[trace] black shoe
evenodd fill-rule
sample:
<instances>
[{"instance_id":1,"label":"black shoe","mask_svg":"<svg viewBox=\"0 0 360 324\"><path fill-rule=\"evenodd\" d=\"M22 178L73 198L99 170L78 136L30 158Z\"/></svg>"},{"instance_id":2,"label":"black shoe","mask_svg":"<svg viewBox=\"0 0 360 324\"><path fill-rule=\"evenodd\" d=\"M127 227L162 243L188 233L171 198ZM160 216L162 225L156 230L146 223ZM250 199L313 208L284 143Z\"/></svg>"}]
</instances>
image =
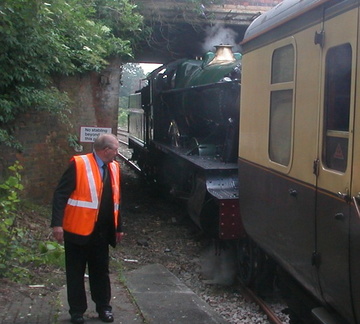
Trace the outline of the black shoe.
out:
<instances>
[{"instance_id":1,"label":"black shoe","mask_svg":"<svg viewBox=\"0 0 360 324\"><path fill-rule=\"evenodd\" d=\"M113 315L111 311L103 311L99 313L99 317L103 322L107 322L109 323L114 321L114 319Z\"/></svg>"},{"instance_id":2,"label":"black shoe","mask_svg":"<svg viewBox=\"0 0 360 324\"><path fill-rule=\"evenodd\" d=\"M82 314L74 314L72 315L71 316L71 323L77 324L81 324L85 322Z\"/></svg>"}]
</instances>

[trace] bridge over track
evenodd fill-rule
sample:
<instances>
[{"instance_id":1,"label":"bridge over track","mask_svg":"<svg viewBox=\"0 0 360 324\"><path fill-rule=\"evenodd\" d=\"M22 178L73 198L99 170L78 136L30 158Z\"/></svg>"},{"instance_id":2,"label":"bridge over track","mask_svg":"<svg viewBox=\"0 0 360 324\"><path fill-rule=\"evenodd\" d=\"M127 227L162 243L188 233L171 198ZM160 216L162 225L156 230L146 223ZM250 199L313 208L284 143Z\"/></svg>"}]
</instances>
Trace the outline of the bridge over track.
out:
<instances>
[{"instance_id":1,"label":"bridge over track","mask_svg":"<svg viewBox=\"0 0 360 324\"><path fill-rule=\"evenodd\" d=\"M214 1L204 0L202 4L187 0L135 0L138 6L145 19L146 24L152 26L154 31L145 44L142 44L140 49L136 55L136 60L144 62L160 62L164 63L178 58L199 56L208 50L212 50L212 46L222 43L239 44L242 39L247 26L258 16L283 1L281 0L224 0ZM216 4L209 4L211 2L218 3Z\"/></svg>"}]
</instances>

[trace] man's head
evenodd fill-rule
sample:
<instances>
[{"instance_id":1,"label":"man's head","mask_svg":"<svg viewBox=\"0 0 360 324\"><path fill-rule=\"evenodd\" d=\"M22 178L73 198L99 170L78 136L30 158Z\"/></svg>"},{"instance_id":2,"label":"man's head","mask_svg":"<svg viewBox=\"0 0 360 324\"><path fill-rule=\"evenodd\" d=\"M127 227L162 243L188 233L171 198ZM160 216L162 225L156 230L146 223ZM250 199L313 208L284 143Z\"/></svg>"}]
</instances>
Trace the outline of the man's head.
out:
<instances>
[{"instance_id":1,"label":"man's head","mask_svg":"<svg viewBox=\"0 0 360 324\"><path fill-rule=\"evenodd\" d=\"M119 146L119 144L118 140L116 136L112 134L103 134L94 140L94 150L104 163L108 163L112 161L113 161L117 154Z\"/></svg>"}]
</instances>

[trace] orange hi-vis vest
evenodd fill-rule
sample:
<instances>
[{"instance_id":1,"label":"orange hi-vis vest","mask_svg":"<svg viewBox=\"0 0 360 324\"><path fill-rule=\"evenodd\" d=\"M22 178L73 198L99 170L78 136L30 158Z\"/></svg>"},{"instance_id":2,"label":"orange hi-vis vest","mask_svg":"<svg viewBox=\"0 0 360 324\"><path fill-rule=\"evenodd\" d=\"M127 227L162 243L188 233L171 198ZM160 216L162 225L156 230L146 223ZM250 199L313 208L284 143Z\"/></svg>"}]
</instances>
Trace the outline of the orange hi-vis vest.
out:
<instances>
[{"instance_id":1,"label":"orange hi-vis vest","mask_svg":"<svg viewBox=\"0 0 360 324\"><path fill-rule=\"evenodd\" d=\"M76 156L72 158L75 162L76 174L76 187L69 198L65 209L63 223L63 229L68 232L85 236L89 235L93 232L97 219L103 187L100 171L94 155L92 153L84 155ZM115 229L118 225L118 221L120 201L120 166L116 161L109 163L109 175L111 182L112 191L114 206L114 219Z\"/></svg>"}]
</instances>

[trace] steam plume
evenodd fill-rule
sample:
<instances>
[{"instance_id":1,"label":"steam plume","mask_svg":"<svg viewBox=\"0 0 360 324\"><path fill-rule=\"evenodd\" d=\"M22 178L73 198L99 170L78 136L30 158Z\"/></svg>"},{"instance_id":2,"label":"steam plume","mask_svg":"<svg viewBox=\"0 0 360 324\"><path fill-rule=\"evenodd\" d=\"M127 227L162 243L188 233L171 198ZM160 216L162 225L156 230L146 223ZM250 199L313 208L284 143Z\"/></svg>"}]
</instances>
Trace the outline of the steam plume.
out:
<instances>
[{"instance_id":1,"label":"steam plume","mask_svg":"<svg viewBox=\"0 0 360 324\"><path fill-rule=\"evenodd\" d=\"M221 23L216 24L216 25L206 28L205 33L206 31L206 36L204 41L202 45L203 52L214 51L214 46L219 45L233 45L233 52L240 51L240 46L236 42L237 33L233 30L229 28L224 27Z\"/></svg>"},{"instance_id":2,"label":"steam plume","mask_svg":"<svg viewBox=\"0 0 360 324\"><path fill-rule=\"evenodd\" d=\"M214 247L212 246L204 250L200 258L201 264L201 273L203 277L205 282L213 284L225 285L229 285L233 284L236 275L235 252L233 249L229 248L221 251L219 255L215 253Z\"/></svg>"}]
</instances>

